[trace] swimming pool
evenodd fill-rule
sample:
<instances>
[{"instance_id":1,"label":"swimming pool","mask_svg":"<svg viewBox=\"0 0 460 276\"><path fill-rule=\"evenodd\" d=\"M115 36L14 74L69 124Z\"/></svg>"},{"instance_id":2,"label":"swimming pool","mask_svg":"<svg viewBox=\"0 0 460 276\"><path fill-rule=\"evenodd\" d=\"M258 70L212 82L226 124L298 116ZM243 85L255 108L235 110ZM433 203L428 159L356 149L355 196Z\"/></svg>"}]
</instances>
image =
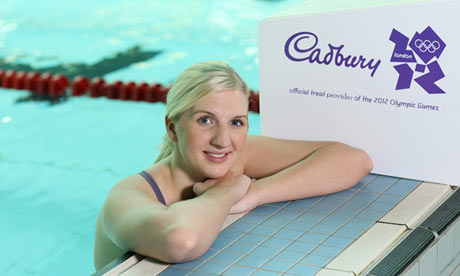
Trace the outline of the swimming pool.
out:
<instances>
[{"instance_id":1,"label":"swimming pool","mask_svg":"<svg viewBox=\"0 0 460 276\"><path fill-rule=\"evenodd\" d=\"M164 104L138 103L86 97L72 98L63 103L51 106L46 102L15 102L19 98L27 96L28 92L0 89L0 207L1 213L0 246L3 250L0 266L0 275L88 275L94 272L92 257L94 227L98 212L109 189L118 181L128 175L136 173L152 163L157 153L163 134ZM254 91L258 89L257 23L260 18L300 0L271 1L253 0L203 0L166 2L162 1L138 1L134 3L120 0L104 1L46 1L4 0L0 12L0 68L19 65L37 69L49 68L58 65L66 69L69 64L94 64L103 59L137 46L149 51L162 51L156 56L104 75L107 82L115 80L170 84L185 67L201 60L221 59L232 65ZM250 133L260 134L259 115L250 113Z\"/></svg>"}]
</instances>

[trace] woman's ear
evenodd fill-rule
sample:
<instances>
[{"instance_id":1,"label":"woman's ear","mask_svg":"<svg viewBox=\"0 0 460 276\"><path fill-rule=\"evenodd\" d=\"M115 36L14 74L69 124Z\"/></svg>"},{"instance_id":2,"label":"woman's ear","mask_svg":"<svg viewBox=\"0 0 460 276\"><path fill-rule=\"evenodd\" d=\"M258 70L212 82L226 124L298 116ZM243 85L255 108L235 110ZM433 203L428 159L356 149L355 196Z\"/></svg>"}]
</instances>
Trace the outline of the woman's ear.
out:
<instances>
[{"instance_id":1,"label":"woman's ear","mask_svg":"<svg viewBox=\"0 0 460 276\"><path fill-rule=\"evenodd\" d=\"M168 116L165 116L165 122L167 133L169 137L172 141L177 142L177 136L175 131L175 127L174 123L170 120Z\"/></svg>"}]
</instances>

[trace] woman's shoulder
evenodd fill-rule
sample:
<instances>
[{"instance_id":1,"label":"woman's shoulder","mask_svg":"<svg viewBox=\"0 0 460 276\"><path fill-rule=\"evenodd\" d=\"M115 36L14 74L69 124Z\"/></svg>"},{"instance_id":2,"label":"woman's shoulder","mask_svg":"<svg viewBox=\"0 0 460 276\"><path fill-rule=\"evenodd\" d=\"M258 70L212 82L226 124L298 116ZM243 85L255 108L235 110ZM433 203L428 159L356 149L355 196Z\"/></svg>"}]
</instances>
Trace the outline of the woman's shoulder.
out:
<instances>
[{"instance_id":1,"label":"woman's shoulder","mask_svg":"<svg viewBox=\"0 0 460 276\"><path fill-rule=\"evenodd\" d=\"M150 187L145 177L141 173L147 174L149 176L154 180L161 179L160 175L164 169L157 165L158 164L154 164L149 167L144 169L140 169L138 172L128 176L120 180L113 188L113 190L122 190L127 189L129 190L134 189L142 191L150 192Z\"/></svg>"},{"instance_id":2,"label":"woman's shoulder","mask_svg":"<svg viewBox=\"0 0 460 276\"><path fill-rule=\"evenodd\" d=\"M252 159L256 158L274 146L278 144L282 143L283 140L259 135L248 135L247 137L245 149L245 157L248 158L248 161L255 161Z\"/></svg>"}]
</instances>

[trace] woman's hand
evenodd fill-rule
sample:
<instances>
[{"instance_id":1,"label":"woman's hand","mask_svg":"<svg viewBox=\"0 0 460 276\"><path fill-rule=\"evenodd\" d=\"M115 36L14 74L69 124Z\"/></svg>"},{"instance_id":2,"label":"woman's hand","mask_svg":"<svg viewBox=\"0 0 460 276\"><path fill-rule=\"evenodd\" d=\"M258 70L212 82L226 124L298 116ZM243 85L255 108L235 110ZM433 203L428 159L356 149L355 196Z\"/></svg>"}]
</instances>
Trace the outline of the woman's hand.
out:
<instances>
[{"instance_id":1,"label":"woman's hand","mask_svg":"<svg viewBox=\"0 0 460 276\"><path fill-rule=\"evenodd\" d=\"M234 195L234 204L240 201L246 194L249 188L251 183L251 179L245 175L238 174L230 170L224 177L217 179L211 179L204 182L199 182L193 185L193 189L194 193L199 196L207 192L214 193L230 193Z\"/></svg>"},{"instance_id":2,"label":"woman's hand","mask_svg":"<svg viewBox=\"0 0 460 276\"><path fill-rule=\"evenodd\" d=\"M250 192L252 186L248 186L250 187L246 191L246 193L242 196L240 200L235 203L230 210L229 213L233 214L236 213L242 213L250 211L258 206L256 198L254 194ZM222 179L211 179L204 182L199 182L194 185L193 189L196 195L199 196L205 192L209 189L213 187L218 183L218 185L231 185L231 181L226 181L225 184L219 183L225 181L223 177ZM241 178L236 181L242 180L246 184L249 178L244 175L241 175ZM251 179L250 185L255 181L255 179ZM237 174L232 173L235 175Z\"/></svg>"},{"instance_id":3,"label":"woman's hand","mask_svg":"<svg viewBox=\"0 0 460 276\"><path fill-rule=\"evenodd\" d=\"M248 190L248 191L240 201L233 205L229 212L230 214L243 213L251 211L259 205L257 199L257 195L254 193L253 184L256 180L257 179L252 179L251 181L251 185Z\"/></svg>"}]
</instances>

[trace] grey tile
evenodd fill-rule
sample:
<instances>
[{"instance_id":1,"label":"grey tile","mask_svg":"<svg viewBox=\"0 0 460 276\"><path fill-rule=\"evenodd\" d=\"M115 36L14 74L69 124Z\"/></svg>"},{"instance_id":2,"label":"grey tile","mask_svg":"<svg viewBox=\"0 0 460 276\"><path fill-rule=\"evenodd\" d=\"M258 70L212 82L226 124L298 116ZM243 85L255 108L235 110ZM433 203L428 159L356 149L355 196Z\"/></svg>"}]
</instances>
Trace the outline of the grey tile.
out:
<instances>
[{"instance_id":1,"label":"grey tile","mask_svg":"<svg viewBox=\"0 0 460 276\"><path fill-rule=\"evenodd\" d=\"M310 229L309 232L321 234L329 235L336 231L340 226L330 225L321 223Z\"/></svg>"},{"instance_id":2,"label":"grey tile","mask_svg":"<svg viewBox=\"0 0 460 276\"><path fill-rule=\"evenodd\" d=\"M368 174L370 175L367 175L354 186L351 188L356 189L362 188L362 187L367 185L376 178L377 178L377 175L372 174Z\"/></svg>"},{"instance_id":3,"label":"grey tile","mask_svg":"<svg viewBox=\"0 0 460 276\"><path fill-rule=\"evenodd\" d=\"M194 269L206 261L207 260L201 259L198 259L194 260L182 263L177 263L172 265L171 267L176 268L184 269L188 269L192 270Z\"/></svg>"},{"instance_id":4,"label":"grey tile","mask_svg":"<svg viewBox=\"0 0 460 276\"><path fill-rule=\"evenodd\" d=\"M388 188L394 184L395 184L398 179L398 178L391 177L387 176L379 176L376 179L361 189L364 191L369 191L377 193L381 193L388 189Z\"/></svg>"},{"instance_id":5,"label":"grey tile","mask_svg":"<svg viewBox=\"0 0 460 276\"><path fill-rule=\"evenodd\" d=\"M224 271L230 266L230 264L212 261L209 261L201 266L198 270L198 272L208 272L217 274L221 274Z\"/></svg>"},{"instance_id":6,"label":"grey tile","mask_svg":"<svg viewBox=\"0 0 460 276\"><path fill-rule=\"evenodd\" d=\"M292 218L280 217L276 217L274 216L267 219L267 220L262 223L262 225L270 226L281 227L287 224L291 219Z\"/></svg>"},{"instance_id":7,"label":"grey tile","mask_svg":"<svg viewBox=\"0 0 460 276\"><path fill-rule=\"evenodd\" d=\"M303 231L307 231L317 223L302 219L299 218L291 222L284 227L287 229L291 229Z\"/></svg>"},{"instance_id":8,"label":"grey tile","mask_svg":"<svg viewBox=\"0 0 460 276\"><path fill-rule=\"evenodd\" d=\"M364 231L364 230L358 228L352 224L347 224L341 228L335 233L333 234L336 236L346 237L354 239L360 236Z\"/></svg>"},{"instance_id":9,"label":"grey tile","mask_svg":"<svg viewBox=\"0 0 460 276\"><path fill-rule=\"evenodd\" d=\"M239 241L239 242L246 243L254 245L256 245L260 243L264 240L268 238L265 236L254 234L246 234L246 235L242 237Z\"/></svg>"},{"instance_id":10,"label":"grey tile","mask_svg":"<svg viewBox=\"0 0 460 276\"><path fill-rule=\"evenodd\" d=\"M233 242L229 240L220 239L216 239L213 243L210 248L219 250L222 249L227 246L231 243Z\"/></svg>"},{"instance_id":11,"label":"grey tile","mask_svg":"<svg viewBox=\"0 0 460 276\"><path fill-rule=\"evenodd\" d=\"M240 232L244 233L249 231L256 226L256 224L250 223L246 223L242 221L236 221L231 225L226 228L225 231L229 231Z\"/></svg>"},{"instance_id":12,"label":"grey tile","mask_svg":"<svg viewBox=\"0 0 460 276\"><path fill-rule=\"evenodd\" d=\"M308 232L304 234L297 240L302 241L304 241L316 244L319 244L325 240L328 236L329 235L314 233Z\"/></svg>"},{"instance_id":13,"label":"grey tile","mask_svg":"<svg viewBox=\"0 0 460 276\"><path fill-rule=\"evenodd\" d=\"M300 261L301 263L306 264L312 265L320 267L323 267L333 258L329 257L316 255L310 254L308 255Z\"/></svg>"},{"instance_id":14,"label":"grey tile","mask_svg":"<svg viewBox=\"0 0 460 276\"><path fill-rule=\"evenodd\" d=\"M178 268L172 267L170 267L168 268L159 274L161 276L182 276L186 275L192 271L190 270L186 270Z\"/></svg>"},{"instance_id":15,"label":"grey tile","mask_svg":"<svg viewBox=\"0 0 460 276\"><path fill-rule=\"evenodd\" d=\"M345 217L333 216L329 216L323 220L322 219L322 223L330 225L334 225L339 226L344 225L350 218Z\"/></svg>"},{"instance_id":16,"label":"grey tile","mask_svg":"<svg viewBox=\"0 0 460 276\"><path fill-rule=\"evenodd\" d=\"M231 231L226 229L225 230L219 233L218 238L233 241L237 239L242 236L243 236L244 233L240 232Z\"/></svg>"},{"instance_id":17,"label":"grey tile","mask_svg":"<svg viewBox=\"0 0 460 276\"><path fill-rule=\"evenodd\" d=\"M330 257L334 257L338 254L343 250L343 248L332 246L324 245L320 245L320 246L311 252L311 254L317 255Z\"/></svg>"},{"instance_id":18,"label":"grey tile","mask_svg":"<svg viewBox=\"0 0 460 276\"><path fill-rule=\"evenodd\" d=\"M267 263L263 265L263 269L264 268L268 270L271 270L279 272L286 272L292 265L292 263L278 260L272 260Z\"/></svg>"},{"instance_id":19,"label":"grey tile","mask_svg":"<svg viewBox=\"0 0 460 276\"><path fill-rule=\"evenodd\" d=\"M292 229L288 229L284 228L285 229L282 229L278 232L274 234L274 237L279 238L294 240L296 239L304 233L304 231L301 231Z\"/></svg>"},{"instance_id":20,"label":"grey tile","mask_svg":"<svg viewBox=\"0 0 460 276\"><path fill-rule=\"evenodd\" d=\"M322 243L325 245L333 246L341 248L345 248L349 245L355 240L353 239L344 237L336 236L332 236Z\"/></svg>"},{"instance_id":21,"label":"grey tile","mask_svg":"<svg viewBox=\"0 0 460 276\"><path fill-rule=\"evenodd\" d=\"M290 274L304 276L309 275L313 275L320 270L320 267L317 267L304 264L300 263L298 263L287 272Z\"/></svg>"},{"instance_id":22,"label":"grey tile","mask_svg":"<svg viewBox=\"0 0 460 276\"><path fill-rule=\"evenodd\" d=\"M260 225L258 225L253 229L249 232L254 234L267 236L267 237L271 235L275 232L279 230L279 228L274 226Z\"/></svg>"},{"instance_id":23,"label":"grey tile","mask_svg":"<svg viewBox=\"0 0 460 276\"><path fill-rule=\"evenodd\" d=\"M251 255L260 256L268 258L271 258L280 252L280 249L275 248L271 247L263 246L259 246L250 252Z\"/></svg>"},{"instance_id":24,"label":"grey tile","mask_svg":"<svg viewBox=\"0 0 460 276\"><path fill-rule=\"evenodd\" d=\"M250 276L280 276L284 273L281 272L278 272L266 270L258 270L253 274Z\"/></svg>"},{"instance_id":25,"label":"grey tile","mask_svg":"<svg viewBox=\"0 0 460 276\"><path fill-rule=\"evenodd\" d=\"M260 206L251 211L251 213L258 214L266 216L269 216L275 213L280 209L272 206L267 205L263 205L261 206Z\"/></svg>"},{"instance_id":26,"label":"grey tile","mask_svg":"<svg viewBox=\"0 0 460 276\"><path fill-rule=\"evenodd\" d=\"M273 237L272 237L263 243L263 246L271 247L273 248L280 249L284 248L291 243L292 243L292 240L284 239Z\"/></svg>"},{"instance_id":27,"label":"grey tile","mask_svg":"<svg viewBox=\"0 0 460 276\"><path fill-rule=\"evenodd\" d=\"M223 252L222 252L213 257L212 259L216 261L228 263L233 263L235 262L242 257L242 255L241 253L225 251Z\"/></svg>"},{"instance_id":28,"label":"grey tile","mask_svg":"<svg viewBox=\"0 0 460 276\"><path fill-rule=\"evenodd\" d=\"M301 259L306 255L307 251L304 255L304 253L302 253L286 250L284 250L281 252L276 256L272 259L283 261L292 262L292 263L297 262Z\"/></svg>"},{"instance_id":29,"label":"grey tile","mask_svg":"<svg viewBox=\"0 0 460 276\"><path fill-rule=\"evenodd\" d=\"M438 275L438 251L437 244L434 245L434 246L430 248L428 252L420 259L419 264L419 276L427 276Z\"/></svg>"},{"instance_id":30,"label":"grey tile","mask_svg":"<svg viewBox=\"0 0 460 276\"><path fill-rule=\"evenodd\" d=\"M299 241L295 241L287 247L286 250L302 253L305 255L307 253L317 246L315 244L307 242Z\"/></svg>"},{"instance_id":31,"label":"grey tile","mask_svg":"<svg viewBox=\"0 0 460 276\"><path fill-rule=\"evenodd\" d=\"M244 256L239 262L238 260L238 264L245 266L257 267L261 267L262 265L263 264L269 260L269 258L258 256L250 255L246 255L248 256Z\"/></svg>"},{"instance_id":32,"label":"grey tile","mask_svg":"<svg viewBox=\"0 0 460 276\"><path fill-rule=\"evenodd\" d=\"M408 270L406 274L403 275L406 276L419 276L419 263L417 260L416 264L412 265L414 266Z\"/></svg>"},{"instance_id":33,"label":"grey tile","mask_svg":"<svg viewBox=\"0 0 460 276\"><path fill-rule=\"evenodd\" d=\"M245 242L236 241L231 245L227 247L224 251L230 251L234 252L245 253L255 248L257 246L253 244L243 243Z\"/></svg>"},{"instance_id":34,"label":"grey tile","mask_svg":"<svg viewBox=\"0 0 460 276\"><path fill-rule=\"evenodd\" d=\"M441 238L438 243L438 272L442 275L450 274L452 272L454 259L454 253L455 233L453 228L446 233Z\"/></svg>"},{"instance_id":35,"label":"grey tile","mask_svg":"<svg viewBox=\"0 0 460 276\"><path fill-rule=\"evenodd\" d=\"M242 276L249 275L257 270L254 268L247 267L235 265L233 265L222 274L225 276Z\"/></svg>"},{"instance_id":36,"label":"grey tile","mask_svg":"<svg viewBox=\"0 0 460 276\"><path fill-rule=\"evenodd\" d=\"M251 223L256 224L260 223L266 219L266 216L261 215L250 212L238 220L238 221Z\"/></svg>"}]
</instances>

